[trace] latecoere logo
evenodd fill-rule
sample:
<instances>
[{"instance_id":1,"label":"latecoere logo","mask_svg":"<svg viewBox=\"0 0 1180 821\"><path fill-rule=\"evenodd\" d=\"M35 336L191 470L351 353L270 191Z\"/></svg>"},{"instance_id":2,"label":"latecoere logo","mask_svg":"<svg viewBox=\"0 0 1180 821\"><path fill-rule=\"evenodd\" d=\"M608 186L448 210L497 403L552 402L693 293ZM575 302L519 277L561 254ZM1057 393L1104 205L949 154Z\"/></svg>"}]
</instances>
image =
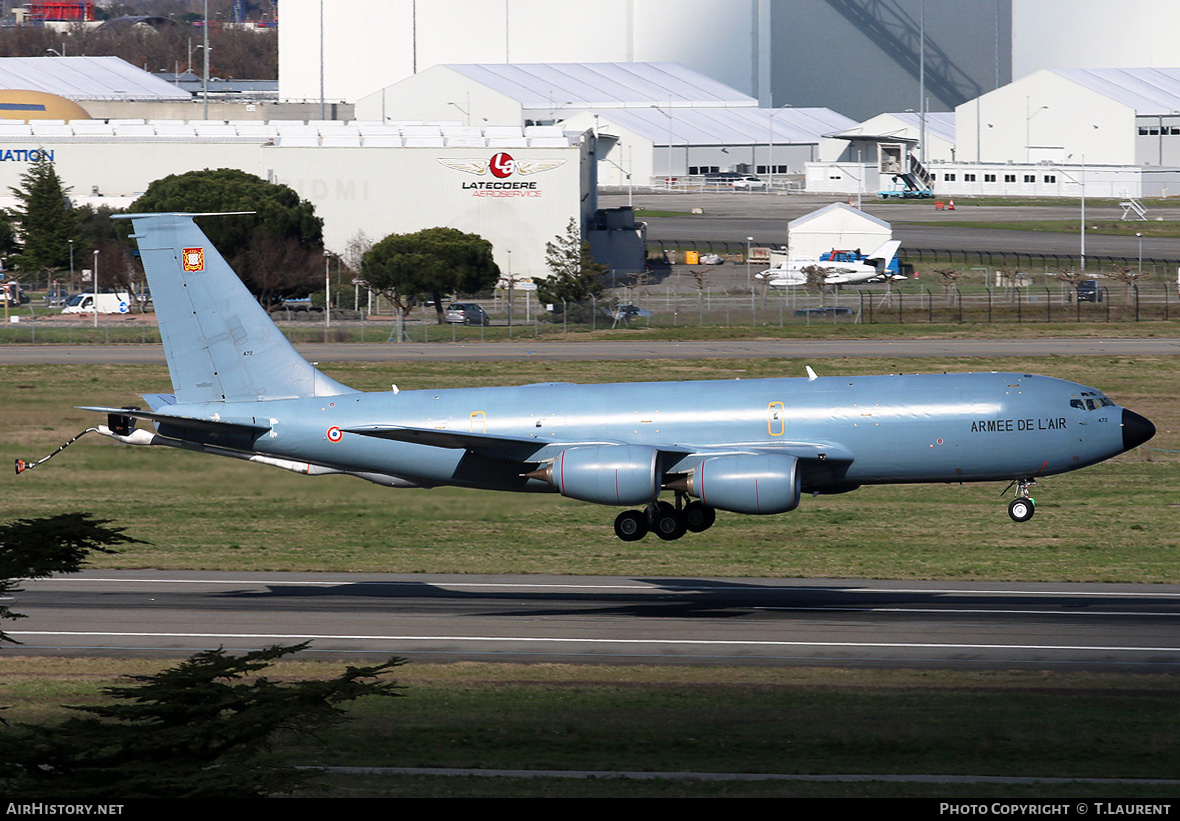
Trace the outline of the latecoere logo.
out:
<instances>
[{"instance_id":1,"label":"latecoere logo","mask_svg":"<svg viewBox=\"0 0 1180 821\"><path fill-rule=\"evenodd\" d=\"M491 175L499 179L504 179L516 174L522 176L536 174L557 168L565 164L566 159L517 159L505 152L498 152L489 159L438 159L439 163L452 169L479 176L485 175L490 171Z\"/></svg>"}]
</instances>

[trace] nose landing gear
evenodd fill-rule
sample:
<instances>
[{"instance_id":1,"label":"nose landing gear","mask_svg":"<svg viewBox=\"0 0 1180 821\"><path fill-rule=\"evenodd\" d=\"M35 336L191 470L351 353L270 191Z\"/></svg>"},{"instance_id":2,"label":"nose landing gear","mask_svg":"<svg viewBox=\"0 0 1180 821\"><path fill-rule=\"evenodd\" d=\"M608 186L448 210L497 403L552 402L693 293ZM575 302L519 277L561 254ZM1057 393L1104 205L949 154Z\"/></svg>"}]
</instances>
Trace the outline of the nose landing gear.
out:
<instances>
[{"instance_id":1,"label":"nose landing gear","mask_svg":"<svg viewBox=\"0 0 1180 821\"><path fill-rule=\"evenodd\" d=\"M1017 488L1016 496L1008 506L1008 514L1013 521L1022 522L1030 520L1035 512L1035 501L1030 495L1030 487L1036 484L1035 479L1018 479L1005 488L1005 492L1015 484Z\"/></svg>"}]
</instances>

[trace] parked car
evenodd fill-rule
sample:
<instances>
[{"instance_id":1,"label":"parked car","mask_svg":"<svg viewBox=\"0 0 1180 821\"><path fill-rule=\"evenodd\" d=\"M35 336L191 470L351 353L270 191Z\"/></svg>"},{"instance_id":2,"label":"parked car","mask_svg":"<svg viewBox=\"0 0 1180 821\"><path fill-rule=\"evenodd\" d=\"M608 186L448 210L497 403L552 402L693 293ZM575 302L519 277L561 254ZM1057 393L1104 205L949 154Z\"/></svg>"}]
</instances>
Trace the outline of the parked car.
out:
<instances>
[{"instance_id":1,"label":"parked car","mask_svg":"<svg viewBox=\"0 0 1180 821\"><path fill-rule=\"evenodd\" d=\"M23 304L29 304L30 298L23 290L18 282L14 281L4 283L0 283L0 303Z\"/></svg>"},{"instance_id":2,"label":"parked car","mask_svg":"<svg viewBox=\"0 0 1180 821\"><path fill-rule=\"evenodd\" d=\"M755 175L741 172L713 172L705 175L704 181L707 186L729 187L740 190L759 189L766 187L766 182Z\"/></svg>"},{"instance_id":3,"label":"parked car","mask_svg":"<svg viewBox=\"0 0 1180 821\"><path fill-rule=\"evenodd\" d=\"M621 321L626 322L634 318L649 318L653 316L652 312L635 305L627 304L625 305L620 305L612 309L607 309L606 314L615 321Z\"/></svg>"},{"instance_id":4,"label":"parked car","mask_svg":"<svg viewBox=\"0 0 1180 821\"><path fill-rule=\"evenodd\" d=\"M453 303L447 309L445 315L445 321L453 324L476 325L486 326L490 324L490 318L480 305L473 303Z\"/></svg>"},{"instance_id":5,"label":"parked car","mask_svg":"<svg viewBox=\"0 0 1180 821\"><path fill-rule=\"evenodd\" d=\"M46 293L45 300L46 305L52 307L60 307L65 305L72 296L66 289L51 289Z\"/></svg>"},{"instance_id":6,"label":"parked car","mask_svg":"<svg viewBox=\"0 0 1180 821\"><path fill-rule=\"evenodd\" d=\"M736 190L758 190L765 189L767 185L766 181L754 175L743 175L732 181L732 187Z\"/></svg>"},{"instance_id":7,"label":"parked car","mask_svg":"<svg viewBox=\"0 0 1180 821\"><path fill-rule=\"evenodd\" d=\"M738 172L713 172L705 175L704 181L708 185L719 185L732 187L734 181L748 175Z\"/></svg>"},{"instance_id":8,"label":"parked car","mask_svg":"<svg viewBox=\"0 0 1180 821\"><path fill-rule=\"evenodd\" d=\"M1103 301L1103 289L1095 279L1080 281L1077 286L1077 298L1079 302L1099 302Z\"/></svg>"},{"instance_id":9,"label":"parked car","mask_svg":"<svg viewBox=\"0 0 1180 821\"><path fill-rule=\"evenodd\" d=\"M855 313L852 308L841 306L824 306L812 308L794 310L794 315L798 317L804 317L850 315Z\"/></svg>"}]
</instances>

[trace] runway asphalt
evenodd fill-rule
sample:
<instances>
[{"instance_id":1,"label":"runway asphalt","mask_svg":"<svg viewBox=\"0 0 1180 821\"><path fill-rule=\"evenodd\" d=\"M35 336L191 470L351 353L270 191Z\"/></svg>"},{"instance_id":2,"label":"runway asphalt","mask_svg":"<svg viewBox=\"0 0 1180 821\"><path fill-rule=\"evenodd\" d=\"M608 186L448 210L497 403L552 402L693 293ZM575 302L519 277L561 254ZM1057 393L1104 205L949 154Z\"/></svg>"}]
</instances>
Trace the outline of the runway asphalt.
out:
<instances>
[{"instance_id":1,"label":"runway asphalt","mask_svg":"<svg viewBox=\"0 0 1180 821\"><path fill-rule=\"evenodd\" d=\"M282 573L94 571L27 583L16 609L29 615L10 631L23 645L6 649L6 654L147 656L176 657L219 646L234 650L310 640L312 653L333 656L403 656L417 661L448 662L465 660L602 664L813 665L1175 672L1180 668L1180 585L1043 584L980 582L889 582L848 579L739 579Z\"/></svg>"}]
</instances>

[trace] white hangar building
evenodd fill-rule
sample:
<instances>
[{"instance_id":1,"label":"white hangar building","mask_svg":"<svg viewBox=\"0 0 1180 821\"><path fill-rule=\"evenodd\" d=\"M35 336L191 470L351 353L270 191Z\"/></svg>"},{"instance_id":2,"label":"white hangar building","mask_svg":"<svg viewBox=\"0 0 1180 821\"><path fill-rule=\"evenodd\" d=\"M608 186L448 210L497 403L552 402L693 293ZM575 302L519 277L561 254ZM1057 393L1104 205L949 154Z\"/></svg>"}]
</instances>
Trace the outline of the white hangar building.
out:
<instances>
[{"instance_id":1,"label":"white hangar building","mask_svg":"<svg viewBox=\"0 0 1180 821\"><path fill-rule=\"evenodd\" d=\"M62 180L80 199L123 207L160 177L202 169L236 168L289 186L314 205L324 224L325 246L339 253L361 231L374 242L388 235L442 225L476 233L491 241L501 270L524 276L546 276L545 244L565 232L571 217L586 226L594 222L593 176L590 139L552 127L466 127L461 125L317 122L286 122L41 120L29 122L0 122L0 188L17 187L30 162L47 152Z\"/></svg>"},{"instance_id":2,"label":"white hangar building","mask_svg":"<svg viewBox=\"0 0 1180 821\"><path fill-rule=\"evenodd\" d=\"M1106 68L1098 69L1043 69L957 107L957 156L960 161L1017 163L1062 162L1069 156L1086 156L1089 163L1109 165L1180 165L1180 68Z\"/></svg>"},{"instance_id":3,"label":"white hangar building","mask_svg":"<svg viewBox=\"0 0 1180 821\"><path fill-rule=\"evenodd\" d=\"M364 98L357 103L357 116L368 120L458 118L474 127L487 123L556 124L577 132L592 131L601 137L597 175L602 185L648 185L656 178L698 176L722 170L771 176L803 173L805 162L837 156L845 144L823 135L854 125L851 120L826 108L759 109L757 100L677 63L556 63L552 64L452 64L435 66Z\"/></svg>"},{"instance_id":4,"label":"white hangar building","mask_svg":"<svg viewBox=\"0 0 1180 821\"><path fill-rule=\"evenodd\" d=\"M1101 68L1093 69L1041 69L956 108L956 162L932 165L938 195L1000 194L1080 196L1084 185L1086 196L1125 197L1157 197L1180 192L1180 68Z\"/></svg>"}]
</instances>

